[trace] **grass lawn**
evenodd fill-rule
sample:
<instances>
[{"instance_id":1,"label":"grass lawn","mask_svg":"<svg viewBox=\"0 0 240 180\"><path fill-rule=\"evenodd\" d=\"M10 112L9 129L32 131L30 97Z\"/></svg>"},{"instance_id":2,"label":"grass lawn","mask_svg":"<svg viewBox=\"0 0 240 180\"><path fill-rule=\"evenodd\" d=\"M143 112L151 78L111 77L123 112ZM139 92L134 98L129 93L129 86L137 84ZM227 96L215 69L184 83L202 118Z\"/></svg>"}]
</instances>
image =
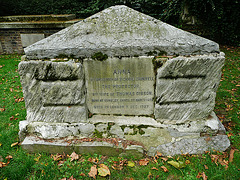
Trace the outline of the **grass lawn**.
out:
<instances>
[{"instance_id":1,"label":"grass lawn","mask_svg":"<svg viewBox=\"0 0 240 180\"><path fill-rule=\"evenodd\" d=\"M84 154L51 154L29 154L23 151L19 145L18 132L18 128L19 121L25 120L26 115L26 111L19 76L17 70L20 60L20 56L16 55L0 55L0 179L12 180L23 179L67 179L92 179L96 174L96 179L124 179L128 180L139 179L167 179L171 180L180 179L214 179L218 180L223 179L236 180L240 179L240 88L240 48L230 47L223 47L220 49L226 53L226 60L220 85L217 94L215 112L224 125L231 142L231 147L225 152L207 152L202 155L182 155L171 157L162 157L160 153L154 157L146 157L142 159L138 159L134 157L110 157L97 154L92 155Z\"/></svg>"}]
</instances>

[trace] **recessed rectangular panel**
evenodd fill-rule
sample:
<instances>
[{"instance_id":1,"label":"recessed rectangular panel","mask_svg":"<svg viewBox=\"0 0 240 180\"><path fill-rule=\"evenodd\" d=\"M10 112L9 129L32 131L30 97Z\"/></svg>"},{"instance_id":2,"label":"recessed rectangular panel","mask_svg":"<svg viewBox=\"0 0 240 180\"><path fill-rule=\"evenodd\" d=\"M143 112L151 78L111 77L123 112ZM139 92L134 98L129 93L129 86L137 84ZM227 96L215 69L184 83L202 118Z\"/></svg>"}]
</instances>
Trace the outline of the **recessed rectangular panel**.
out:
<instances>
[{"instance_id":1,"label":"recessed rectangular panel","mask_svg":"<svg viewBox=\"0 0 240 180\"><path fill-rule=\"evenodd\" d=\"M35 43L36 42L41 40L45 38L44 34L21 34L21 39L23 48L24 47L26 47L30 45Z\"/></svg>"},{"instance_id":2,"label":"recessed rectangular panel","mask_svg":"<svg viewBox=\"0 0 240 180\"><path fill-rule=\"evenodd\" d=\"M113 114L136 115L149 115L153 114L154 85L155 79L152 61L152 57L133 57L131 58L109 58L105 61L98 61L88 60L84 61L84 65L86 74L87 86L87 104L89 109L91 113L104 114Z\"/></svg>"}]
</instances>

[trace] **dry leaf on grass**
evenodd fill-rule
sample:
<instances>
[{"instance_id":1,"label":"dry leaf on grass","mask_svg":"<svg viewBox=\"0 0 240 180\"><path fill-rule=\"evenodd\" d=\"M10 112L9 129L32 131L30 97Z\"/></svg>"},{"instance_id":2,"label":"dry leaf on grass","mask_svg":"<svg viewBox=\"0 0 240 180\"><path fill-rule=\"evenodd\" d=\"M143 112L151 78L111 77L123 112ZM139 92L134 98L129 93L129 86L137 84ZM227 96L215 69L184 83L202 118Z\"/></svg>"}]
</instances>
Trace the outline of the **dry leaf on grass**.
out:
<instances>
[{"instance_id":1,"label":"dry leaf on grass","mask_svg":"<svg viewBox=\"0 0 240 180\"><path fill-rule=\"evenodd\" d=\"M154 156L157 158L158 158L162 156L162 153L161 153L157 151L156 155Z\"/></svg>"},{"instance_id":2,"label":"dry leaf on grass","mask_svg":"<svg viewBox=\"0 0 240 180\"><path fill-rule=\"evenodd\" d=\"M161 166L161 168L162 168L164 172L168 172L168 170L165 166Z\"/></svg>"},{"instance_id":3,"label":"dry leaf on grass","mask_svg":"<svg viewBox=\"0 0 240 180\"><path fill-rule=\"evenodd\" d=\"M219 157L220 156L211 154L210 157L211 155L211 159L214 163L215 161L215 163L218 167L217 161Z\"/></svg>"},{"instance_id":4,"label":"dry leaf on grass","mask_svg":"<svg viewBox=\"0 0 240 180\"><path fill-rule=\"evenodd\" d=\"M136 166L135 165L135 163L131 161L128 161L127 166L132 167Z\"/></svg>"},{"instance_id":5,"label":"dry leaf on grass","mask_svg":"<svg viewBox=\"0 0 240 180\"><path fill-rule=\"evenodd\" d=\"M183 161L178 161L178 162L171 160L173 161L168 161L167 163L173 166L178 169L182 168L186 166L187 165L182 162Z\"/></svg>"},{"instance_id":6,"label":"dry leaf on grass","mask_svg":"<svg viewBox=\"0 0 240 180\"><path fill-rule=\"evenodd\" d=\"M208 166L206 165L204 165L205 169L208 169Z\"/></svg>"},{"instance_id":7,"label":"dry leaf on grass","mask_svg":"<svg viewBox=\"0 0 240 180\"><path fill-rule=\"evenodd\" d=\"M62 159L62 155L58 153L55 155L51 155L51 157L52 157L54 161L58 161Z\"/></svg>"},{"instance_id":8,"label":"dry leaf on grass","mask_svg":"<svg viewBox=\"0 0 240 180\"><path fill-rule=\"evenodd\" d=\"M79 175L84 177L87 176L83 173L82 173Z\"/></svg>"},{"instance_id":9,"label":"dry leaf on grass","mask_svg":"<svg viewBox=\"0 0 240 180\"><path fill-rule=\"evenodd\" d=\"M73 175L67 180L76 180L73 176Z\"/></svg>"},{"instance_id":10,"label":"dry leaf on grass","mask_svg":"<svg viewBox=\"0 0 240 180\"><path fill-rule=\"evenodd\" d=\"M98 168L98 171L99 175L104 177L108 175L110 175L110 171L108 167L104 164L100 164L99 167L101 168Z\"/></svg>"},{"instance_id":11,"label":"dry leaf on grass","mask_svg":"<svg viewBox=\"0 0 240 180\"><path fill-rule=\"evenodd\" d=\"M207 180L207 177L205 173L203 172L202 174L203 180Z\"/></svg>"},{"instance_id":12,"label":"dry leaf on grass","mask_svg":"<svg viewBox=\"0 0 240 180\"><path fill-rule=\"evenodd\" d=\"M57 165L59 166L64 165L62 164L66 161L59 161Z\"/></svg>"},{"instance_id":13,"label":"dry leaf on grass","mask_svg":"<svg viewBox=\"0 0 240 180\"><path fill-rule=\"evenodd\" d=\"M99 162L98 158L89 158L88 161L96 164Z\"/></svg>"},{"instance_id":14,"label":"dry leaf on grass","mask_svg":"<svg viewBox=\"0 0 240 180\"><path fill-rule=\"evenodd\" d=\"M202 176L203 180L207 180L207 177L205 173L206 172L200 173L200 171L196 177L197 178L201 178Z\"/></svg>"},{"instance_id":15,"label":"dry leaf on grass","mask_svg":"<svg viewBox=\"0 0 240 180\"><path fill-rule=\"evenodd\" d=\"M199 172L197 176L195 177L197 178L201 178L202 177L202 173Z\"/></svg>"},{"instance_id":16,"label":"dry leaf on grass","mask_svg":"<svg viewBox=\"0 0 240 180\"><path fill-rule=\"evenodd\" d=\"M152 169L155 170L159 170L155 167L150 168Z\"/></svg>"},{"instance_id":17,"label":"dry leaf on grass","mask_svg":"<svg viewBox=\"0 0 240 180\"><path fill-rule=\"evenodd\" d=\"M231 149L230 152L229 158L229 162L232 162L233 161L235 149Z\"/></svg>"},{"instance_id":18,"label":"dry leaf on grass","mask_svg":"<svg viewBox=\"0 0 240 180\"><path fill-rule=\"evenodd\" d=\"M72 162L74 160L78 160L79 159L79 155L74 152L70 155L71 159L70 161Z\"/></svg>"},{"instance_id":19,"label":"dry leaf on grass","mask_svg":"<svg viewBox=\"0 0 240 180\"><path fill-rule=\"evenodd\" d=\"M143 159L139 160L139 165L144 166L146 166L149 162L149 160L147 159Z\"/></svg>"},{"instance_id":20,"label":"dry leaf on grass","mask_svg":"<svg viewBox=\"0 0 240 180\"><path fill-rule=\"evenodd\" d=\"M221 155L218 159L218 162L223 166L225 166L225 169L228 169L228 161L224 160L222 156Z\"/></svg>"},{"instance_id":21,"label":"dry leaf on grass","mask_svg":"<svg viewBox=\"0 0 240 180\"><path fill-rule=\"evenodd\" d=\"M95 180L97 173L97 169L95 164L93 167L92 165L90 172L88 173L89 177L93 177Z\"/></svg>"},{"instance_id":22,"label":"dry leaf on grass","mask_svg":"<svg viewBox=\"0 0 240 180\"><path fill-rule=\"evenodd\" d=\"M5 108L0 108L1 113L2 112L5 111Z\"/></svg>"},{"instance_id":23,"label":"dry leaf on grass","mask_svg":"<svg viewBox=\"0 0 240 180\"><path fill-rule=\"evenodd\" d=\"M162 160L167 161L169 159L166 157L161 157Z\"/></svg>"},{"instance_id":24,"label":"dry leaf on grass","mask_svg":"<svg viewBox=\"0 0 240 180\"><path fill-rule=\"evenodd\" d=\"M20 98L15 99L15 101L16 103L24 101L24 97Z\"/></svg>"},{"instance_id":25,"label":"dry leaf on grass","mask_svg":"<svg viewBox=\"0 0 240 180\"><path fill-rule=\"evenodd\" d=\"M7 166L7 163L1 162L0 163L0 168Z\"/></svg>"},{"instance_id":26,"label":"dry leaf on grass","mask_svg":"<svg viewBox=\"0 0 240 180\"><path fill-rule=\"evenodd\" d=\"M9 155L4 159L11 159L14 158L10 155Z\"/></svg>"},{"instance_id":27,"label":"dry leaf on grass","mask_svg":"<svg viewBox=\"0 0 240 180\"><path fill-rule=\"evenodd\" d=\"M152 173L150 171L149 174L147 178L149 179L147 180L151 180L153 177Z\"/></svg>"},{"instance_id":28,"label":"dry leaf on grass","mask_svg":"<svg viewBox=\"0 0 240 180\"><path fill-rule=\"evenodd\" d=\"M41 155L37 156L39 157L34 158L34 161L38 162L41 157Z\"/></svg>"},{"instance_id":29,"label":"dry leaf on grass","mask_svg":"<svg viewBox=\"0 0 240 180\"><path fill-rule=\"evenodd\" d=\"M11 146L12 147L13 147L19 144L18 142L14 142L16 143L12 143Z\"/></svg>"}]
</instances>

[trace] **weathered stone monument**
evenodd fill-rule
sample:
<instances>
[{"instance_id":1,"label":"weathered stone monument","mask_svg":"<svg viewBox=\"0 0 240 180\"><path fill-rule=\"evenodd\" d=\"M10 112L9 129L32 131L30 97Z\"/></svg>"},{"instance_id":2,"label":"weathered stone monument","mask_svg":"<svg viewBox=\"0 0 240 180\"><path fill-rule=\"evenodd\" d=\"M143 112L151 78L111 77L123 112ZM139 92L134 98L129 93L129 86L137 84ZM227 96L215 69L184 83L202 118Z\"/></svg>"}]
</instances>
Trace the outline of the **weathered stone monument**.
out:
<instances>
[{"instance_id":1,"label":"weathered stone monument","mask_svg":"<svg viewBox=\"0 0 240 180\"><path fill-rule=\"evenodd\" d=\"M230 143L225 133L225 129L213 111L215 103L215 98L221 75L221 69L224 63L224 53L219 52L219 44L176 28L151 17L124 6L115 6L104 10L45 39L25 48L26 57L19 65L19 69L27 111L27 121L20 121L20 137L23 141L21 146L30 152L43 151L51 152L74 151L81 153L93 152L104 154L141 153L145 152L149 155L153 155L158 151L165 155L202 153L208 150L214 150L224 151L229 147Z\"/></svg>"}]
</instances>

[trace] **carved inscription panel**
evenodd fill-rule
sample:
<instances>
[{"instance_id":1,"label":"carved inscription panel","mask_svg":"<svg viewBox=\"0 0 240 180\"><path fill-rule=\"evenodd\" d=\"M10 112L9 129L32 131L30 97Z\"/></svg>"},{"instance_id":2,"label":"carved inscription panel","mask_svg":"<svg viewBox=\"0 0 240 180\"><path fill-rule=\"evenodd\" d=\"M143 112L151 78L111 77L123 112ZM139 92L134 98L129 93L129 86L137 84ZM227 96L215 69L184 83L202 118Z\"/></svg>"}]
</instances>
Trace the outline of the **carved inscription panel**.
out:
<instances>
[{"instance_id":1,"label":"carved inscription panel","mask_svg":"<svg viewBox=\"0 0 240 180\"><path fill-rule=\"evenodd\" d=\"M87 104L89 109L91 113L104 114L112 114L135 115L149 115L153 114L154 105L153 101L154 97L154 85L155 79L152 61L152 57L132 57L130 58L109 58L105 61L98 61L88 60L84 61L85 73L87 85Z\"/></svg>"}]
</instances>

